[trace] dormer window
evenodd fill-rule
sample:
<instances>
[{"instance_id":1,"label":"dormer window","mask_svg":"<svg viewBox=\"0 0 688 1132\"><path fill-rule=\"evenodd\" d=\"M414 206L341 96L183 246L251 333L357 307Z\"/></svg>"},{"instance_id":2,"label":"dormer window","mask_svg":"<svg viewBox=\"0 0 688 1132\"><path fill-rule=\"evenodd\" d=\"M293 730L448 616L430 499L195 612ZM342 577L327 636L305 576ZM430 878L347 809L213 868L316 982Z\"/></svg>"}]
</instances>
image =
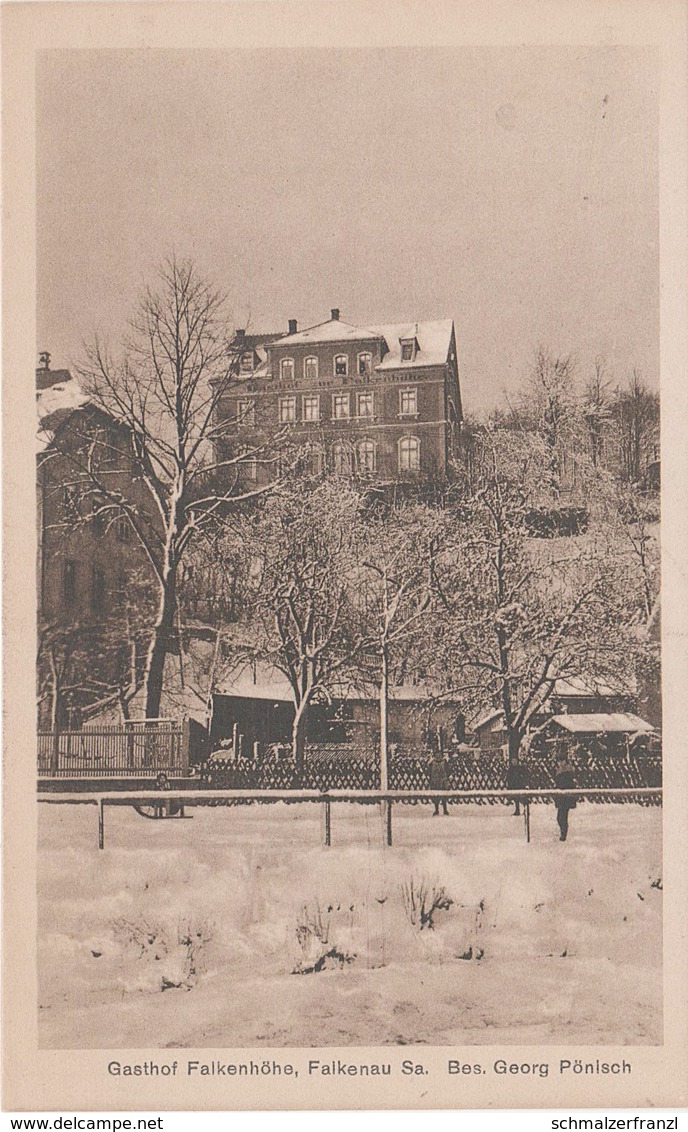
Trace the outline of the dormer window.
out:
<instances>
[{"instance_id":1,"label":"dormer window","mask_svg":"<svg viewBox=\"0 0 688 1132\"><path fill-rule=\"evenodd\" d=\"M294 360L291 358L283 358L280 363L280 376L283 381L292 382L294 378Z\"/></svg>"},{"instance_id":2,"label":"dormer window","mask_svg":"<svg viewBox=\"0 0 688 1132\"><path fill-rule=\"evenodd\" d=\"M240 360L240 373L252 373L254 369L254 355L253 351L247 351L242 354Z\"/></svg>"},{"instance_id":3,"label":"dormer window","mask_svg":"<svg viewBox=\"0 0 688 1132\"><path fill-rule=\"evenodd\" d=\"M416 338L410 338L406 339L400 339L401 353L401 362L407 362L415 360L416 354L418 350L418 343Z\"/></svg>"},{"instance_id":4,"label":"dormer window","mask_svg":"<svg viewBox=\"0 0 688 1132\"><path fill-rule=\"evenodd\" d=\"M334 372L335 376L342 377L348 376L348 355L336 355L334 359Z\"/></svg>"}]
</instances>

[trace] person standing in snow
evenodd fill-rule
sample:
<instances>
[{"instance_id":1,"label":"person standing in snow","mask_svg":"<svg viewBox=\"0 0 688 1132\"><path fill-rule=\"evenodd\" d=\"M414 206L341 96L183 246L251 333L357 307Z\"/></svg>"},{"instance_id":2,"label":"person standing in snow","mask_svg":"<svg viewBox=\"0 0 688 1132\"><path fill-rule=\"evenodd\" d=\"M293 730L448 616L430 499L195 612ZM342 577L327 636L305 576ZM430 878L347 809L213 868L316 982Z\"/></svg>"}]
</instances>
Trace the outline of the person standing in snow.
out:
<instances>
[{"instance_id":1,"label":"person standing in snow","mask_svg":"<svg viewBox=\"0 0 688 1132\"><path fill-rule=\"evenodd\" d=\"M524 765L518 761L509 764L506 780L507 787L516 790L521 790L525 789L527 785L526 776L526 769ZM522 802L525 806L525 801L518 796L512 799L515 804L515 808L513 812L514 816L520 816L521 811L520 808Z\"/></svg>"},{"instance_id":2,"label":"person standing in snow","mask_svg":"<svg viewBox=\"0 0 688 1132\"><path fill-rule=\"evenodd\" d=\"M448 789L448 781L443 753L440 748L433 756L430 771L430 789L444 790ZM439 816L439 811L440 803L442 804L444 816L448 816L447 799L437 797L433 799L434 805L434 812L433 816Z\"/></svg>"},{"instance_id":3,"label":"person standing in snow","mask_svg":"<svg viewBox=\"0 0 688 1132\"><path fill-rule=\"evenodd\" d=\"M569 811L577 806L576 799L572 796L560 795L554 798L557 816L557 821L560 831L560 841L566 841L568 833L568 823ZM557 760L555 776L555 785L558 790L571 789L575 787L575 782L572 768L565 756L561 755Z\"/></svg>"}]
</instances>

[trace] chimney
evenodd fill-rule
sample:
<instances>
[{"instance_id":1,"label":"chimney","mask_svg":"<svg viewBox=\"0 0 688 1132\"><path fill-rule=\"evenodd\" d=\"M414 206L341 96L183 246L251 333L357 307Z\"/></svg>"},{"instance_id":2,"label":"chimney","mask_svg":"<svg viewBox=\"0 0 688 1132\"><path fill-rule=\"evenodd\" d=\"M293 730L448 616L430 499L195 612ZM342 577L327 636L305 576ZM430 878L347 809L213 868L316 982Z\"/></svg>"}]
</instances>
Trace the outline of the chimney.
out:
<instances>
[{"instance_id":1,"label":"chimney","mask_svg":"<svg viewBox=\"0 0 688 1132\"><path fill-rule=\"evenodd\" d=\"M339 308L331 308L331 320L335 321L339 320L340 314Z\"/></svg>"},{"instance_id":2,"label":"chimney","mask_svg":"<svg viewBox=\"0 0 688 1132\"><path fill-rule=\"evenodd\" d=\"M49 352L44 351L39 354L39 359L42 368L46 371L50 369L50 364L51 356Z\"/></svg>"},{"instance_id":3,"label":"chimney","mask_svg":"<svg viewBox=\"0 0 688 1132\"><path fill-rule=\"evenodd\" d=\"M235 333L236 341L243 341L245 337L245 328L237 328Z\"/></svg>"},{"instance_id":4,"label":"chimney","mask_svg":"<svg viewBox=\"0 0 688 1132\"><path fill-rule=\"evenodd\" d=\"M288 331L291 336L297 333L297 319L289 319L288 323L289 331Z\"/></svg>"}]
</instances>

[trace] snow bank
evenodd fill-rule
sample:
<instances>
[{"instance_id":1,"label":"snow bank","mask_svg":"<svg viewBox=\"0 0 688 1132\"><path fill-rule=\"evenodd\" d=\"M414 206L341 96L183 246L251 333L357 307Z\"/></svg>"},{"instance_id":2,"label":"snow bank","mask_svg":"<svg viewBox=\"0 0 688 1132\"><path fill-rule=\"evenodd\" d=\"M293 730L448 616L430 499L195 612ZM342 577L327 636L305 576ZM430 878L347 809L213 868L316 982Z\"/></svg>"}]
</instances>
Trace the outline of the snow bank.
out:
<instances>
[{"instance_id":1,"label":"snow bank","mask_svg":"<svg viewBox=\"0 0 688 1132\"><path fill-rule=\"evenodd\" d=\"M39 945L40 1033L43 1047L314 1045L413 1043L584 1042L661 1043L661 810L630 806L580 806L573 815L570 841L560 844L552 807L533 807L531 844L525 844L522 822L505 807L458 807L435 819L428 807L395 807L395 847L384 849L378 808L333 805L333 845L324 848L318 808L298 805L195 810L191 821L150 822L123 808L107 812L107 849L96 850L93 815L84 808L40 807ZM428 922L418 912L422 899L429 906L440 898Z\"/></svg>"}]
</instances>

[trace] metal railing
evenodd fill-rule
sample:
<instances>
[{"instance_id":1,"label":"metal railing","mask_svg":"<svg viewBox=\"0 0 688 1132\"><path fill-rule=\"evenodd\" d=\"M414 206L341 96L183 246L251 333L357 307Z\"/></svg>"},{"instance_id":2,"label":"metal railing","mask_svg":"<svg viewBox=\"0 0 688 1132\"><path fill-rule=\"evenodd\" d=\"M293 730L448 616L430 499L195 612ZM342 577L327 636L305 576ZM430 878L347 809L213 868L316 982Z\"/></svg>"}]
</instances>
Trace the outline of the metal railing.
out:
<instances>
[{"instance_id":1,"label":"metal railing","mask_svg":"<svg viewBox=\"0 0 688 1132\"><path fill-rule=\"evenodd\" d=\"M413 790L364 791L334 790L325 792L318 790L187 790L143 790L128 794L119 792L39 793L37 799L39 803L67 805L95 805L98 809L98 847L103 850L105 843L105 807L110 806L129 806L139 810L148 806L167 816L183 816L185 807L279 802L296 803L314 802L323 804L324 845L331 846L332 803L381 804L384 823L384 842L390 847L393 842L392 814L394 803L445 801L450 802L490 800L522 803L526 842L531 841L530 808L533 801L555 801L559 798L588 799L592 801L627 801L640 803L644 800L656 799L661 805L662 788L658 787L633 788L521 790Z\"/></svg>"}]
</instances>

